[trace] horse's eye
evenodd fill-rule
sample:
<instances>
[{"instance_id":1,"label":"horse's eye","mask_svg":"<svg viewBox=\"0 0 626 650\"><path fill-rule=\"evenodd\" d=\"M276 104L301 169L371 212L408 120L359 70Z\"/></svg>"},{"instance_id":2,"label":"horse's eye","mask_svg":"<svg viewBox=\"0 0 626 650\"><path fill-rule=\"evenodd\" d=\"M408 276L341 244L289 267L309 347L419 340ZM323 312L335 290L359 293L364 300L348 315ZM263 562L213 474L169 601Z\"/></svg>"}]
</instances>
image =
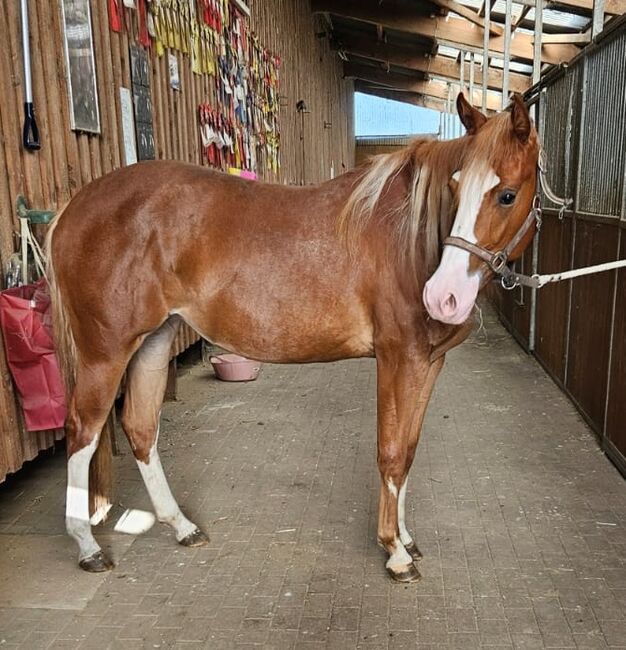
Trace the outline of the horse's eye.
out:
<instances>
[{"instance_id":1,"label":"horse's eye","mask_svg":"<svg viewBox=\"0 0 626 650\"><path fill-rule=\"evenodd\" d=\"M506 189L500 193L498 197L498 201L501 205L505 206L509 206L513 204L516 198L516 192L510 189Z\"/></svg>"}]
</instances>

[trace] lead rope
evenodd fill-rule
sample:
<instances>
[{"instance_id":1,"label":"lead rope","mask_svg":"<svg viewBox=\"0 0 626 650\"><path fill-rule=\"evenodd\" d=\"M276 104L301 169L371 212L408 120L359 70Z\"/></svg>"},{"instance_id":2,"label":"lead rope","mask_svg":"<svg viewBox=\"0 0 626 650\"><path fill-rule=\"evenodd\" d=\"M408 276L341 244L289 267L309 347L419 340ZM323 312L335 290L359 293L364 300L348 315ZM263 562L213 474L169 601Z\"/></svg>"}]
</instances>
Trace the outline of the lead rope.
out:
<instances>
[{"instance_id":1,"label":"lead rope","mask_svg":"<svg viewBox=\"0 0 626 650\"><path fill-rule=\"evenodd\" d=\"M516 273L507 266L500 271L502 288L510 291L520 285L538 289L548 284L626 267L626 259L579 268L554 274L534 274L530 276ZM545 152L542 148L539 155L538 163L540 184L544 194L554 205L560 205L559 212L559 219L563 220L564 212L573 204L573 198L565 199L558 196L552 191L547 182L547 168ZM534 198L531 214L534 212L537 229L541 228L542 216L539 193Z\"/></svg>"}]
</instances>

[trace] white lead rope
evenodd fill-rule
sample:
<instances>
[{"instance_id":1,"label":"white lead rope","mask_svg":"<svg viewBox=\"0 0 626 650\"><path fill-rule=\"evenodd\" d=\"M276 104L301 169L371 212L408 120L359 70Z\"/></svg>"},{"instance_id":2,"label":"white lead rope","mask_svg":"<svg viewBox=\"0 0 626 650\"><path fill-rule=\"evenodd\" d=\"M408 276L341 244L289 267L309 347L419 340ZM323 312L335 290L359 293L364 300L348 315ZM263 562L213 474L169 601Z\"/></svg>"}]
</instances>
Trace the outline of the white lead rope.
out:
<instances>
[{"instance_id":1,"label":"white lead rope","mask_svg":"<svg viewBox=\"0 0 626 650\"><path fill-rule=\"evenodd\" d=\"M553 274L537 274L530 276L513 273L506 277L507 284L503 284L504 288L508 289L520 285L538 289L548 284L567 280L579 277L626 267L626 260L617 260L619 261L610 262L571 270Z\"/></svg>"}]
</instances>

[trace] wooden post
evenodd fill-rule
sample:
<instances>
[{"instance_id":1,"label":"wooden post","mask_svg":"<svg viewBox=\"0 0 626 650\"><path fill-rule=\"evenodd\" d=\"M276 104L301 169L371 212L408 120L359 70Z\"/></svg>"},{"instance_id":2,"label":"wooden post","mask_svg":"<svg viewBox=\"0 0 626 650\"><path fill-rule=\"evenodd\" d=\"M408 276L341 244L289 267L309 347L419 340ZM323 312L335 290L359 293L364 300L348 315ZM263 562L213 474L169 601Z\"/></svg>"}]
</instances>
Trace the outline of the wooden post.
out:
<instances>
[{"instance_id":1,"label":"wooden post","mask_svg":"<svg viewBox=\"0 0 626 650\"><path fill-rule=\"evenodd\" d=\"M170 361L168 367L168 374L166 387L165 392L164 401L176 401L177 397L177 390L176 392L177 384L176 378L177 374L177 358L173 357Z\"/></svg>"}]
</instances>

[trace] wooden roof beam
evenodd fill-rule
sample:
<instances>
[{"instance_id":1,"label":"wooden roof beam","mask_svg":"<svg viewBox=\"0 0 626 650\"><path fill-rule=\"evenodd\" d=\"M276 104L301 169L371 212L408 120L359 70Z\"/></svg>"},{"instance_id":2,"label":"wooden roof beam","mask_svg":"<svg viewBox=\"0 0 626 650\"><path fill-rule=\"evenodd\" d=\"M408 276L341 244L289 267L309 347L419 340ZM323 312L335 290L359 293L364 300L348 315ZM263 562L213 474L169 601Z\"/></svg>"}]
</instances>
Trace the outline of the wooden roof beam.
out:
<instances>
[{"instance_id":1,"label":"wooden roof beam","mask_svg":"<svg viewBox=\"0 0 626 650\"><path fill-rule=\"evenodd\" d=\"M551 43L566 43L587 44L591 42L592 38L591 32L588 31L583 33L544 34L541 35L541 40L542 44Z\"/></svg>"},{"instance_id":2,"label":"wooden roof beam","mask_svg":"<svg viewBox=\"0 0 626 650\"><path fill-rule=\"evenodd\" d=\"M520 14L517 20L512 26L511 31L513 32L518 29L529 12L531 8L532 7L526 6L524 6L520 13Z\"/></svg>"},{"instance_id":3,"label":"wooden roof beam","mask_svg":"<svg viewBox=\"0 0 626 650\"><path fill-rule=\"evenodd\" d=\"M403 5L392 9L388 5L371 4L358 0L313 0L312 5L313 12L328 12L374 24L380 23L385 27L432 38L438 41L448 43L455 47L482 52L483 44L483 30L461 18L426 18ZM556 64L568 61L580 52L577 47L570 44L548 44L542 48L542 62ZM517 33L511 44L511 53L513 57L529 61L533 61L533 40L530 35ZM489 52L504 53L504 36L490 37Z\"/></svg>"},{"instance_id":4,"label":"wooden roof beam","mask_svg":"<svg viewBox=\"0 0 626 650\"><path fill-rule=\"evenodd\" d=\"M484 29L485 25L485 21L483 17L468 7L461 4L455 0L434 0L435 4L468 20ZM504 33L503 28L496 23L491 22L489 26L490 33L499 36Z\"/></svg>"},{"instance_id":5,"label":"wooden roof beam","mask_svg":"<svg viewBox=\"0 0 626 650\"><path fill-rule=\"evenodd\" d=\"M460 65L453 58L440 56L430 56L405 46L397 46L384 43L377 43L369 39L361 37L350 37L338 36L338 45L343 52L424 73L432 76L460 80ZM524 93L531 85L530 77L524 74L511 72L509 81L511 91L515 92ZM502 90L503 74L502 69L490 67L488 73L488 88L494 90ZM475 65L475 83L480 86L483 78L481 66Z\"/></svg>"},{"instance_id":6,"label":"wooden roof beam","mask_svg":"<svg viewBox=\"0 0 626 650\"><path fill-rule=\"evenodd\" d=\"M377 85L384 86L392 90L412 92L447 100L449 82L431 80L427 81L416 79L403 75L378 71L372 68L344 63L344 76ZM487 94L487 108L494 111L500 108L501 100L499 96ZM481 106L482 94L481 89L475 88L472 103L476 106ZM458 91L458 87L453 94L454 99Z\"/></svg>"}]
</instances>

